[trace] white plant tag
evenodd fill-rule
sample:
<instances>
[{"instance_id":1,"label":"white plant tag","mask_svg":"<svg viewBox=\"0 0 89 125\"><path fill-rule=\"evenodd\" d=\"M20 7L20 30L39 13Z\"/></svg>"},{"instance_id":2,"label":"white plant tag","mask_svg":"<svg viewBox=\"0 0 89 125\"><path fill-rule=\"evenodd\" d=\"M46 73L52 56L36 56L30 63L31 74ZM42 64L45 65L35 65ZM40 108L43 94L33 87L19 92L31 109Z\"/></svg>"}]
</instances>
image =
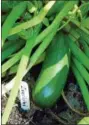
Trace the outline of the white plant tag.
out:
<instances>
[{"instance_id":1,"label":"white plant tag","mask_svg":"<svg viewBox=\"0 0 89 125\"><path fill-rule=\"evenodd\" d=\"M26 82L22 81L21 84L19 94L20 98L19 96L21 107L21 109L25 110L23 111L28 111L30 108L30 104L29 91L28 84Z\"/></svg>"}]
</instances>

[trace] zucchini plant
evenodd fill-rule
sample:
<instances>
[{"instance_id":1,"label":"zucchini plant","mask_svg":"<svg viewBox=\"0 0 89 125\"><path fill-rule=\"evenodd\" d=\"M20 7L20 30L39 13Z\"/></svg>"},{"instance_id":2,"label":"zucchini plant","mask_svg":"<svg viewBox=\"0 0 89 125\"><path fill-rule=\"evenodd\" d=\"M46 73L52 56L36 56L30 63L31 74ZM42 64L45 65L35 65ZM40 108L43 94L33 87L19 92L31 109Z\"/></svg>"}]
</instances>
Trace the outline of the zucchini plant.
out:
<instances>
[{"instance_id":1,"label":"zucchini plant","mask_svg":"<svg viewBox=\"0 0 89 125\"><path fill-rule=\"evenodd\" d=\"M24 77L29 70L30 73L31 68L40 63L43 62L41 71L32 90L32 100L34 104L42 108L49 108L55 105L58 100L59 100L63 90L64 90L65 86L68 82L67 83L67 78L70 73L69 68L72 70L74 77L77 82L84 100L88 113L89 111L89 54L89 22L88 24L89 18L89 2L84 0L64 1L46 1L42 0L38 1L36 0L32 2L30 1L2 1L2 61L2 78L4 79L8 72L8 76L12 75L14 77L7 85L13 84L9 98L4 112L2 118L2 123L5 124L8 122L8 119L15 101L18 94L20 84ZM9 89L7 92L11 90Z\"/></svg>"}]
</instances>

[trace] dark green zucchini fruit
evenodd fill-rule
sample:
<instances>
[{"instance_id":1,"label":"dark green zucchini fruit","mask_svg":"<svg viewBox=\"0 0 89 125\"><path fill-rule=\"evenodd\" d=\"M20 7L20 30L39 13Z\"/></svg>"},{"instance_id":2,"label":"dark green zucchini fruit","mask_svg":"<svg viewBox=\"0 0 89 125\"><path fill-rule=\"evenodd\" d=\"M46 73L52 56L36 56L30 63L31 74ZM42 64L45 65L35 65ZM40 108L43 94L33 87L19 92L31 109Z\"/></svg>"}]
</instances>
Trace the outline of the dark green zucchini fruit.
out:
<instances>
[{"instance_id":1,"label":"dark green zucchini fruit","mask_svg":"<svg viewBox=\"0 0 89 125\"><path fill-rule=\"evenodd\" d=\"M44 61L41 72L33 89L32 96L35 103L39 106L44 108L46 107L50 107L54 105L59 98L63 89L65 85L69 69L69 49L65 40L64 39L64 35L61 33L57 33L53 40L48 48L46 55L45 61Z\"/></svg>"}]
</instances>

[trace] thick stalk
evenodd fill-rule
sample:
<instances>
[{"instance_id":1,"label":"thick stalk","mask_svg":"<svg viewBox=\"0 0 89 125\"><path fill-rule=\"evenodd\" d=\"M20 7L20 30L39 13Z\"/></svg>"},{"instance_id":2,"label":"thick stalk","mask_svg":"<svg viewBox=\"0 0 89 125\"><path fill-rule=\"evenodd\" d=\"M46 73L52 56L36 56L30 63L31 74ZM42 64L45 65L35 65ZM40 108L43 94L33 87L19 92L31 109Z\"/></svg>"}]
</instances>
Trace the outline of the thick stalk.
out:
<instances>
[{"instance_id":1,"label":"thick stalk","mask_svg":"<svg viewBox=\"0 0 89 125\"><path fill-rule=\"evenodd\" d=\"M19 87L23 77L24 71L25 71L29 60L29 56L31 53L32 47L35 41L35 37L36 38L34 34L33 37L32 37L28 40L27 41L27 45L26 43L25 49L20 62L16 76L14 85L11 91L10 96L9 98L6 106L2 117L2 124L6 124L8 120L10 114L13 106L18 93Z\"/></svg>"}]
</instances>

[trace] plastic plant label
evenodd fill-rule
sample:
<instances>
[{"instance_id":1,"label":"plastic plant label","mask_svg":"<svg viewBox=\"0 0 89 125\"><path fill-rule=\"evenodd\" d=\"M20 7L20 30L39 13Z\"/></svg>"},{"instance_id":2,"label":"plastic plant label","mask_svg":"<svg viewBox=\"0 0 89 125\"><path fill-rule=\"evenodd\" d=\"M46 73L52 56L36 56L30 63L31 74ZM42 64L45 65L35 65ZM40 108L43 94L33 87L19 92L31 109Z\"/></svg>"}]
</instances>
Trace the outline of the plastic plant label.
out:
<instances>
[{"instance_id":1,"label":"plastic plant label","mask_svg":"<svg viewBox=\"0 0 89 125\"><path fill-rule=\"evenodd\" d=\"M28 111L30 108L30 104L29 91L28 84L26 82L22 81L21 84L19 94L20 98L19 96L20 99L21 109L25 111Z\"/></svg>"}]
</instances>

